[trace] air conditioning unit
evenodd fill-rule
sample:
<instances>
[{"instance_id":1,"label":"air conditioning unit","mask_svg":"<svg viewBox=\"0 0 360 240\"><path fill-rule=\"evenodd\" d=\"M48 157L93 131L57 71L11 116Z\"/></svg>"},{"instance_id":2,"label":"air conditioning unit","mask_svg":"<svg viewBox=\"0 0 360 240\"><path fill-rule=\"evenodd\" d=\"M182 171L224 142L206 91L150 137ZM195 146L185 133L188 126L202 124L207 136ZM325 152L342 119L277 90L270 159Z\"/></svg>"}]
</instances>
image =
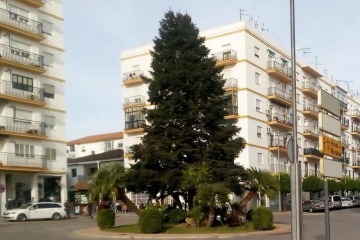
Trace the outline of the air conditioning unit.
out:
<instances>
[{"instance_id":1,"label":"air conditioning unit","mask_svg":"<svg viewBox=\"0 0 360 240\"><path fill-rule=\"evenodd\" d=\"M266 112L267 117L268 116L271 115L271 109L267 109Z\"/></svg>"}]
</instances>

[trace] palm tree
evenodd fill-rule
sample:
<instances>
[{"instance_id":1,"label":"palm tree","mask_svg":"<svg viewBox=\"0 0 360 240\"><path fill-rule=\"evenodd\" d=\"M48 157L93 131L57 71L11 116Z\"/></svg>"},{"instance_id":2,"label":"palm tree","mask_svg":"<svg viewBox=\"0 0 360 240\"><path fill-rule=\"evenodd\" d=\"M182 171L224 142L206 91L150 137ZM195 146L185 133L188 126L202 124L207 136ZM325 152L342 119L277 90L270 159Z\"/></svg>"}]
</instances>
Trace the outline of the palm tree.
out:
<instances>
[{"instance_id":1,"label":"palm tree","mask_svg":"<svg viewBox=\"0 0 360 240\"><path fill-rule=\"evenodd\" d=\"M212 184L204 184L199 186L198 191L196 197L200 204L209 207L209 215L207 223L207 227L211 227L215 218L215 211L217 204L223 204L227 202L229 202L229 193L230 193L226 187L223 183L214 183Z\"/></svg>"},{"instance_id":2,"label":"palm tree","mask_svg":"<svg viewBox=\"0 0 360 240\"><path fill-rule=\"evenodd\" d=\"M139 210L135 204L128 198L125 191L123 178L125 171L123 167L116 163L113 163L100 168L97 172L92 175L91 179L90 192L95 196L104 193L113 193L117 195L120 200L121 200L137 214L139 214Z\"/></svg>"},{"instance_id":3,"label":"palm tree","mask_svg":"<svg viewBox=\"0 0 360 240\"><path fill-rule=\"evenodd\" d=\"M279 182L277 177L272 175L270 172L261 170L262 169L258 169L251 167L253 168L247 169L248 178L244 181L245 187L245 189L248 191L245 197L240 201L240 205L238 210L238 214L240 214L249 201L254 197L257 196L258 191L260 191L270 197L270 198L275 197L279 190Z\"/></svg>"}]
</instances>

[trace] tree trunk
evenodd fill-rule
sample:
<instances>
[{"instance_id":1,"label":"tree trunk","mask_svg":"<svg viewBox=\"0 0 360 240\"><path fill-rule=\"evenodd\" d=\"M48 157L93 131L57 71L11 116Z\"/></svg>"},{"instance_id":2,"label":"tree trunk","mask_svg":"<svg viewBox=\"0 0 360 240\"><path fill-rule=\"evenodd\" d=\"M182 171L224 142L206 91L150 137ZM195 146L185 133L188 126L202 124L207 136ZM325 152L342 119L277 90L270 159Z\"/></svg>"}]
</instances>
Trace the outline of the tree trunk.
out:
<instances>
[{"instance_id":1,"label":"tree trunk","mask_svg":"<svg viewBox=\"0 0 360 240\"><path fill-rule=\"evenodd\" d=\"M191 210L194 206L194 197L196 194L196 190L194 189L192 189L188 191L188 210Z\"/></svg>"},{"instance_id":2,"label":"tree trunk","mask_svg":"<svg viewBox=\"0 0 360 240\"><path fill-rule=\"evenodd\" d=\"M171 195L174 201L174 202L176 205L177 206L181 209L183 209L183 207L180 200L179 195L178 193L173 193L173 192L169 195Z\"/></svg>"},{"instance_id":3,"label":"tree trunk","mask_svg":"<svg viewBox=\"0 0 360 240\"><path fill-rule=\"evenodd\" d=\"M245 208L248 202L255 196L256 196L257 192L257 189L250 189L246 196L240 201L240 204L237 214L241 214L243 209L244 208Z\"/></svg>"},{"instance_id":4,"label":"tree trunk","mask_svg":"<svg viewBox=\"0 0 360 240\"><path fill-rule=\"evenodd\" d=\"M211 206L210 207L209 212L209 216L206 227L211 227L215 218L215 207Z\"/></svg>"},{"instance_id":5,"label":"tree trunk","mask_svg":"<svg viewBox=\"0 0 360 240\"><path fill-rule=\"evenodd\" d=\"M133 210L135 214L139 215L139 213L140 213L138 208L127 196L125 192L125 189L123 188L118 188L119 199L123 201L127 206L127 207L132 209Z\"/></svg>"}]
</instances>

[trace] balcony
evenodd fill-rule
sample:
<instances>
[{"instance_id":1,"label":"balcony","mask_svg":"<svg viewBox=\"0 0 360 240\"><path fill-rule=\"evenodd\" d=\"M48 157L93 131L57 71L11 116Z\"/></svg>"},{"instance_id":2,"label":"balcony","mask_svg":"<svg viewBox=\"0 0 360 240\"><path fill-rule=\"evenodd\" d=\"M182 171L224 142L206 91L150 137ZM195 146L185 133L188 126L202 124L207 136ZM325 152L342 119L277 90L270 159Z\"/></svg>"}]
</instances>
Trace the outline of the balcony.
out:
<instances>
[{"instance_id":1,"label":"balcony","mask_svg":"<svg viewBox=\"0 0 360 240\"><path fill-rule=\"evenodd\" d=\"M349 165L350 161L350 158L348 157L346 157L342 159L342 164L345 165Z\"/></svg>"},{"instance_id":2,"label":"balcony","mask_svg":"<svg viewBox=\"0 0 360 240\"><path fill-rule=\"evenodd\" d=\"M267 73L271 76L276 78L287 84L292 84L291 70L292 69L287 66L283 64L273 61L269 61L267 64Z\"/></svg>"},{"instance_id":3,"label":"balcony","mask_svg":"<svg viewBox=\"0 0 360 240\"><path fill-rule=\"evenodd\" d=\"M134 121L125 122L125 131L123 131L127 134L139 133L143 133L144 129L145 125L146 127L145 120L136 120Z\"/></svg>"},{"instance_id":4,"label":"balcony","mask_svg":"<svg viewBox=\"0 0 360 240\"><path fill-rule=\"evenodd\" d=\"M360 126L356 125L353 124L352 127L351 131L351 135L354 137L360 137Z\"/></svg>"},{"instance_id":5,"label":"balcony","mask_svg":"<svg viewBox=\"0 0 360 240\"><path fill-rule=\"evenodd\" d=\"M305 94L311 97L316 98L317 98L318 94L318 92L319 88L313 83L306 81L308 82L303 82L302 85L301 91Z\"/></svg>"},{"instance_id":6,"label":"balcony","mask_svg":"<svg viewBox=\"0 0 360 240\"><path fill-rule=\"evenodd\" d=\"M268 89L268 93L267 97L268 99L279 103L286 106L292 106L292 98L291 94L287 93L280 89L275 87L271 87Z\"/></svg>"},{"instance_id":7,"label":"balcony","mask_svg":"<svg viewBox=\"0 0 360 240\"><path fill-rule=\"evenodd\" d=\"M318 176L320 175L319 172L314 169L307 169L309 170L304 170L304 177L313 176Z\"/></svg>"},{"instance_id":8,"label":"balcony","mask_svg":"<svg viewBox=\"0 0 360 240\"><path fill-rule=\"evenodd\" d=\"M279 157L287 155L286 146L286 138L280 137L279 139L277 135L271 134L269 136L269 151L272 151L275 155L279 154Z\"/></svg>"},{"instance_id":9,"label":"balcony","mask_svg":"<svg viewBox=\"0 0 360 240\"><path fill-rule=\"evenodd\" d=\"M350 116L352 120L359 121L360 121L360 111L358 110L351 110L350 112Z\"/></svg>"},{"instance_id":10,"label":"balcony","mask_svg":"<svg viewBox=\"0 0 360 240\"><path fill-rule=\"evenodd\" d=\"M341 138L341 143L345 148L349 147L350 143L349 145L349 140L344 137Z\"/></svg>"},{"instance_id":11,"label":"balcony","mask_svg":"<svg viewBox=\"0 0 360 240\"><path fill-rule=\"evenodd\" d=\"M43 6L45 2L44 0L17 0L19 1L30 6L37 8L39 8Z\"/></svg>"},{"instance_id":12,"label":"balcony","mask_svg":"<svg viewBox=\"0 0 360 240\"><path fill-rule=\"evenodd\" d=\"M137 106L141 107L145 106L145 96L139 95L135 96L126 98L124 98L124 102L123 104L124 108L131 107L139 107Z\"/></svg>"},{"instance_id":13,"label":"balcony","mask_svg":"<svg viewBox=\"0 0 360 240\"><path fill-rule=\"evenodd\" d=\"M316 106L312 104L304 104L303 107L303 114L308 117L315 118L313 119L318 119L319 108Z\"/></svg>"},{"instance_id":14,"label":"balcony","mask_svg":"<svg viewBox=\"0 0 360 240\"><path fill-rule=\"evenodd\" d=\"M356 159L352 161L352 163L351 167L355 170L356 169L360 169L360 159L357 157Z\"/></svg>"},{"instance_id":15,"label":"balcony","mask_svg":"<svg viewBox=\"0 0 360 240\"><path fill-rule=\"evenodd\" d=\"M229 79L225 79L225 82L223 87L225 91L238 90L238 79L234 78L227 78Z\"/></svg>"},{"instance_id":16,"label":"balcony","mask_svg":"<svg viewBox=\"0 0 360 240\"><path fill-rule=\"evenodd\" d=\"M0 99L2 99L20 103L36 106L42 106L46 105L46 101L45 103L43 92L44 94L44 89L37 88L28 86L27 87L30 91L21 90L19 89L23 86L16 86L20 84L18 83L1 80L0 81Z\"/></svg>"},{"instance_id":17,"label":"balcony","mask_svg":"<svg viewBox=\"0 0 360 240\"><path fill-rule=\"evenodd\" d=\"M16 48L15 48L0 44L0 64L18 68L36 73L43 73L47 70L44 69L43 60L44 57L40 55L35 54Z\"/></svg>"},{"instance_id":18,"label":"balcony","mask_svg":"<svg viewBox=\"0 0 360 240\"><path fill-rule=\"evenodd\" d=\"M232 65L236 64L238 60L237 57L237 52L234 50L228 50L224 51L212 54L212 56L216 61L216 65L219 66L225 66Z\"/></svg>"},{"instance_id":19,"label":"balcony","mask_svg":"<svg viewBox=\"0 0 360 240\"><path fill-rule=\"evenodd\" d=\"M34 121L22 119L13 118L5 117L0 117L0 135L13 136L29 138L41 140L46 139L47 137L45 133L45 123L43 122Z\"/></svg>"},{"instance_id":20,"label":"balcony","mask_svg":"<svg viewBox=\"0 0 360 240\"><path fill-rule=\"evenodd\" d=\"M272 114L267 114L268 120L268 124L271 126L280 128L286 131L292 130L293 127L292 118L286 115L278 113L270 113Z\"/></svg>"},{"instance_id":21,"label":"balcony","mask_svg":"<svg viewBox=\"0 0 360 240\"><path fill-rule=\"evenodd\" d=\"M340 118L340 122L341 130L343 131L348 129L350 125L349 119L344 118L346 117L341 116Z\"/></svg>"},{"instance_id":22,"label":"balcony","mask_svg":"<svg viewBox=\"0 0 360 240\"><path fill-rule=\"evenodd\" d=\"M313 138L311 139L318 140L319 138L320 133L318 129L319 128L317 128L313 126L304 126L304 130L303 135L305 137Z\"/></svg>"},{"instance_id":23,"label":"balcony","mask_svg":"<svg viewBox=\"0 0 360 240\"><path fill-rule=\"evenodd\" d=\"M270 164L269 167L269 171L273 173L290 173L290 166L275 164Z\"/></svg>"},{"instance_id":24,"label":"balcony","mask_svg":"<svg viewBox=\"0 0 360 240\"><path fill-rule=\"evenodd\" d=\"M303 66L301 67L303 71L306 71L307 72L316 78L322 77L322 75L316 70L310 66L308 65Z\"/></svg>"},{"instance_id":25,"label":"balcony","mask_svg":"<svg viewBox=\"0 0 360 240\"><path fill-rule=\"evenodd\" d=\"M304 152L304 156L307 160L308 161L310 160L315 161L319 161L322 157L323 159L323 155L318 149L312 148L305 148L303 154Z\"/></svg>"},{"instance_id":26,"label":"balcony","mask_svg":"<svg viewBox=\"0 0 360 240\"><path fill-rule=\"evenodd\" d=\"M45 38L42 34L42 23L38 22L12 12L7 11L3 9L0 9L0 29L3 29L8 31L36 41L41 41L45 39Z\"/></svg>"},{"instance_id":27,"label":"balcony","mask_svg":"<svg viewBox=\"0 0 360 240\"><path fill-rule=\"evenodd\" d=\"M18 154L12 153L2 153L4 152L0 153L0 170L5 171L10 171L31 172L40 172L46 170L46 163L44 157L45 156L35 155L30 155L32 154L26 155L22 154L22 156Z\"/></svg>"},{"instance_id":28,"label":"balcony","mask_svg":"<svg viewBox=\"0 0 360 240\"><path fill-rule=\"evenodd\" d=\"M126 86L128 86L142 84L144 83L144 81L143 77L145 77L144 72L140 70L136 70L131 72L125 73L123 75L123 84Z\"/></svg>"},{"instance_id":29,"label":"balcony","mask_svg":"<svg viewBox=\"0 0 360 240\"><path fill-rule=\"evenodd\" d=\"M226 116L223 118L226 119L237 119L239 118L238 111L238 106L226 106L224 110L227 112Z\"/></svg>"}]
</instances>

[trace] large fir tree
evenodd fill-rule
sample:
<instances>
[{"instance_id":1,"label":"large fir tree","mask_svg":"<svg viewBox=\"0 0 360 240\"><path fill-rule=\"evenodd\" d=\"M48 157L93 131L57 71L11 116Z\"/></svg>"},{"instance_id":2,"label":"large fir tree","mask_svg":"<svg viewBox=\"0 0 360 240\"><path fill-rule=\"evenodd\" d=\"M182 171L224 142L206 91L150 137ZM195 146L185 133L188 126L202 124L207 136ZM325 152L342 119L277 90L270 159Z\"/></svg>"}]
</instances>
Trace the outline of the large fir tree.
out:
<instances>
[{"instance_id":1,"label":"large fir tree","mask_svg":"<svg viewBox=\"0 0 360 240\"><path fill-rule=\"evenodd\" d=\"M141 144L133 146L134 157L136 162L127 173L127 190L134 192L147 192L153 197L171 195L180 207L179 196L183 197L191 208L196 191L196 187L184 188L182 182L184 172L190 167L196 164L205 164L209 167L210 183L223 182L229 191L240 194L243 189L240 182L246 171L242 167L234 164L234 160L245 146L245 142L243 138L236 136L240 129L233 125L224 123L226 101L224 97L223 82L221 73L222 69L216 66L216 60L209 56L209 50L204 44L205 39L199 36L199 29L193 24L190 15L168 11L160 23L159 36L154 39L154 48L151 52L152 58L151 66L152 70L149 82L149 103L155 107L146 111L146 118L150 125L145 128L146 133Z\"/></svg>"}]
</instances>

